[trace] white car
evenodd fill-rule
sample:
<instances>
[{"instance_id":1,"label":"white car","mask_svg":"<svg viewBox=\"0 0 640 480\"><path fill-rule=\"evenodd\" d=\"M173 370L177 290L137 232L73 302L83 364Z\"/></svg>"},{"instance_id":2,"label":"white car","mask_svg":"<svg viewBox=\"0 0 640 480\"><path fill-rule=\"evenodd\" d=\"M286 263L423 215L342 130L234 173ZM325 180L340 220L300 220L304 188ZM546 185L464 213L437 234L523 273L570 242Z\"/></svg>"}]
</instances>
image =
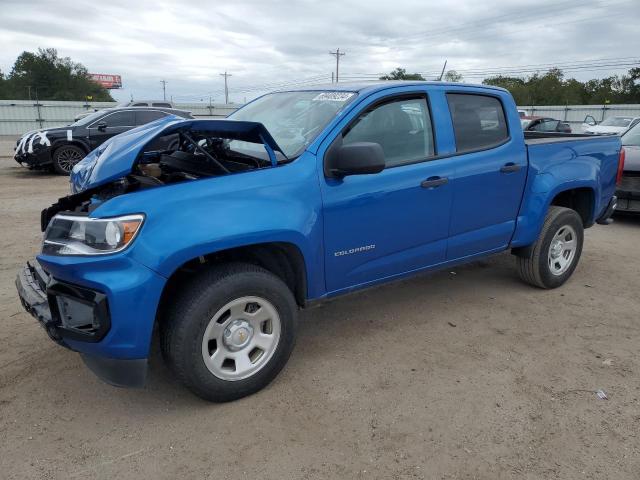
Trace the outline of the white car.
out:
<instances>
[{"instance_id":1,"label":"white car","mask_svg":"<svg viewBox=\"0 0 640 480\"><path fill-rule=\"evenodd\" d=\"M585 119L582 125L584 132L590 134L621 134L623 133L640 122L640 117L626 116L616 116L608 117L599 124L597 124L593 116L588 115Z\"/></svg>"}]
</instances>

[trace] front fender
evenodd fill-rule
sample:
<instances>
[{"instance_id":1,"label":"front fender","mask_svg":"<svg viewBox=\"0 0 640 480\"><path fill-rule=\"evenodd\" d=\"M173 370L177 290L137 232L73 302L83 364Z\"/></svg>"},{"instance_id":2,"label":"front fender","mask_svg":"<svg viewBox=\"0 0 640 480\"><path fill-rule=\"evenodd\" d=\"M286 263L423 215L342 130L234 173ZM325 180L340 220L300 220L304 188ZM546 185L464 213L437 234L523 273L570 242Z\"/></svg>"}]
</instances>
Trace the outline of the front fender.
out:
<instances>
[{"instance_id":1,"label":"front fender","mask_svg":"<svg viewBox=\"0 0 640 480\"><path fill-rule=\"evenodd\" d=\"M170 277L181 265L197 257L236 247L269 242L284 242L296 246L303 256L307 273L308 294L311 299L324 293L324 274L322 240L321 200L314 155L306 153L290 164L242 173L185 182L141 191L113 198L95 210L91 216L104 217L133 213L144 213L146 217L140 233L128 253L136 260L166 278Z\"/></svg>"}]
</instances>

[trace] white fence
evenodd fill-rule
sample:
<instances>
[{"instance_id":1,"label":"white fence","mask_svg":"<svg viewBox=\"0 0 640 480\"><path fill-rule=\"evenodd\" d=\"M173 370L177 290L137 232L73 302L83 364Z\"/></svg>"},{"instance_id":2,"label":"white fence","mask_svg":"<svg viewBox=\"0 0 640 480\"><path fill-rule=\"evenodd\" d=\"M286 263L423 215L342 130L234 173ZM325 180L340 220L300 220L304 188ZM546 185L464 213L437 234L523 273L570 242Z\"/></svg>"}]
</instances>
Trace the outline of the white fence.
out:
<instances>
[{"instance_id":1,"label":"white fence","mask_svg":"<svg viewBox=\"0 0 640 480\"><path fill-rule=\"evenodd\" d=\"M564 121L570 124L574 133L581 133L580 127L587 115L592 116L598 123L607 118L613 116L640 116L640 104L608 104L606 105L575 105L553 106L519 106L518 108L527 111L529 115L549 117Z\"/></svg>"},{"instance_id":2,"label":"white fence","mask_svg":"<svg viewBox=\"0 0 640 480\"><path fill-rule=\"evenodd\" d=\"M0 135L19 135L27 131L42 128L64 125L71 123L77 114L90 110L112 107L117 104L113 102L86 102L42 101L38 103L22 100L0 100ZM574 132L581 132L580 126L587 115L591 115L599 122L608 117L616 115L640 116L640 104L629 104L627 105L573 105L551 106L523 106L517 107L525 110L531 115L546 116L555 118L570 123ZM220 104L194 103L187 104L177 103L176 108L189 111L196 117L226 117L242 105L236 104Z\"/></svg>"},{"instance_id":3,"label":"white fence","mask_svg":"<svg viewBox=\"0 0 640 480\"><path fill-rule=\"evenodd\" d=\"M0 100L0 135L19 135L31 130L69 124L73 122L75 116L84 112L117 106L116 102L80 102L58 101L42 101L38 102L21 100ZM194 103L190 104L174 104L175 108L190 111L196 117L225 117L237 109L241 105L233 104L219 104Z\"/></svg>"}]
</instances>

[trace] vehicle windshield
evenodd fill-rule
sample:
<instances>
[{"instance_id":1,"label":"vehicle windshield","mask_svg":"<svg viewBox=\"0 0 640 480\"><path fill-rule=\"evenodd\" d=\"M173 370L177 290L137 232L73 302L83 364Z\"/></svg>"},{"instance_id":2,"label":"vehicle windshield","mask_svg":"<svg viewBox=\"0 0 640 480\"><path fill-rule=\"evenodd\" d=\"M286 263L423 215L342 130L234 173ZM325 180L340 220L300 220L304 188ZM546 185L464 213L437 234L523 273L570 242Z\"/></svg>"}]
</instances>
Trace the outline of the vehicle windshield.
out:
<instances>
[{"instance_id":1,"label":"vehicle windshield","mask_svg":"<svg viewBox=\"0 0 640 480\"><path fill-rule=\"evenodd\" d=\"M87 125L92 122L104 115L104 111L99 111L90 114L86 116L71 124L69 125L72 126L78 126Z\"/></svg>"},{"instance_id":2,"label":"vehicle windshield","mask_svg":"<svg viewBox=\"0 0 640 480\"><path fill-rule=\"evenodd\" d=\"M332 91L295 91L269 94L257 99L229 116L233 120L260 122L265 126L285 155L289 158L299 155L317 136L344 106L356 96L355 92ZM264 146L237 140L231 140L228 147L236 151L249 154L264 153Z\"/></svg>"},{"instance_id":3,"label":"vehicle windshield","mask_svg":"<svg viewBox=\"0 0 640 480\"><path fill-rule=\"evenodd\" d=\"M600 123L600 126L623 127L625 128L629 126L633 118L629 117L609 117Z\"/></svg>"},{"instance_id":4,"label":"vehicle windshield","mask_svg":"<svg viewBox=\"0 0 640 480\"><path fill-rule=\"evenodd\" d=\"M640 123L639 123L622 135L621 140L622 138L622 145L629 146L640 146Z\"/></svg>"}]
</instances>

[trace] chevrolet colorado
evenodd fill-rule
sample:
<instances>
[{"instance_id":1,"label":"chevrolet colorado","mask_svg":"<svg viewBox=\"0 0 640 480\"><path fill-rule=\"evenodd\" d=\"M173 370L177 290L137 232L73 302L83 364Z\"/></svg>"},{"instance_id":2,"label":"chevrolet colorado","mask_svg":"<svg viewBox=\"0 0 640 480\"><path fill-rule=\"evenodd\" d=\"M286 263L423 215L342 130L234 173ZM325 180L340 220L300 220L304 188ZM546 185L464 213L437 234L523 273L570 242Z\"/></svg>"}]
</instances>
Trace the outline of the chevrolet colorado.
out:
<instances>
[{"instance_id":1,"label":"chevrolet colorado","mask_svg":"<svg viewBox=\"0 0 640 480\"><path fill-rule=\"evenodd\" d=\"M157 327L164 358L179 380L199 396L212 401L229 401L255 392L267 385L284 366L295 344L297 310L348 292L430 270L445 268L507 250L515 254L521 279L539 288L559 287L572 275L581 255L584 228L607 222L616 204L614 193L623 168L620 137L523 132L512 95L500 88L436 82L382 82L356 85L343 84L272 93L258 98L224 120L187 120L169 116L119 135L102 144L73 168L70 194L42 211L43 250L18 273L16 284L24 308L39 320L53 340L81 354L88 367L105 381L118 386L140 386L144 382L153 329ZM171 151L154 148L164 136L178 135L178 143Z\"/></svg>"}]
</instances>

